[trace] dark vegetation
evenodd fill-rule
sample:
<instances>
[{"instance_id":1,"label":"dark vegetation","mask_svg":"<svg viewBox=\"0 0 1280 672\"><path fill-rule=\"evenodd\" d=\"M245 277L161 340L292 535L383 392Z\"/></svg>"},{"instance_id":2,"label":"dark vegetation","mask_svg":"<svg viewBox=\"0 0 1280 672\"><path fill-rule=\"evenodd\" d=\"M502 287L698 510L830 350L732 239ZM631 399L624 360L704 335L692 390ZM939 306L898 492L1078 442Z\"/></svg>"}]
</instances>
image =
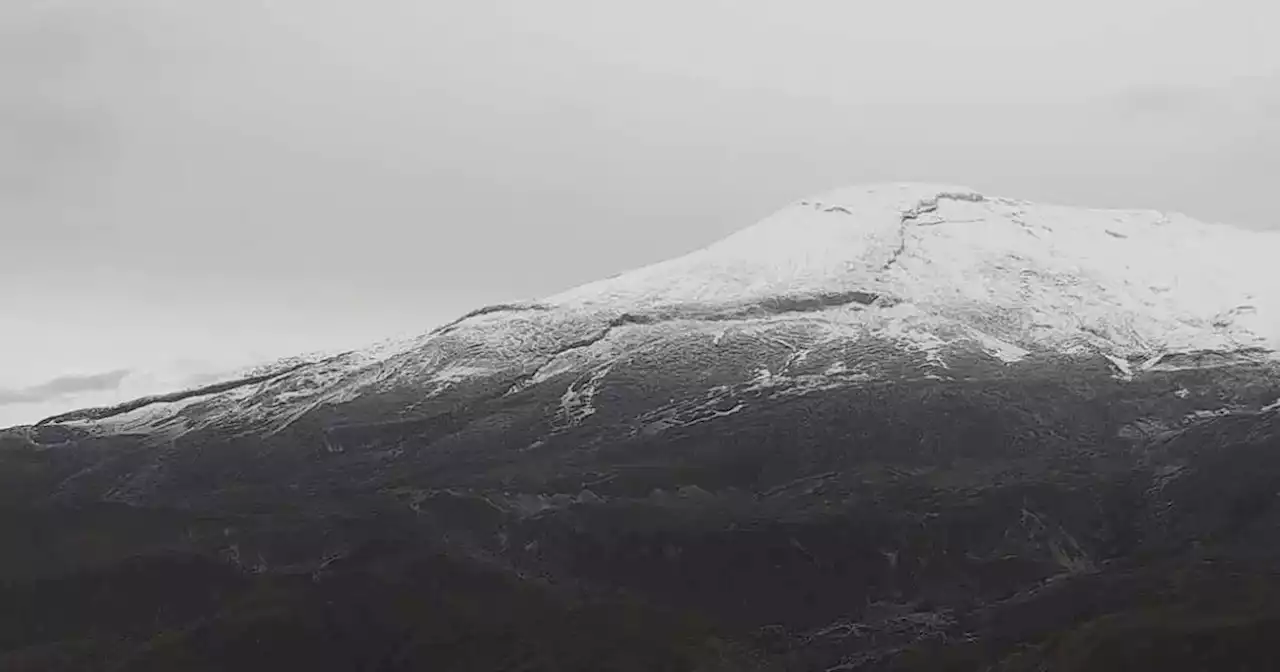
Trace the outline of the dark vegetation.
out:
<instances>
[{"instance_id":1,"label":"dark vegetation","mask_svg":"<svg viewBox=\"0 0 1280 672\"><path fill-rule=\"evenodd\" d=\"M1280 670L1280 413L1257 411L1280 397L1276 370L1257 364L1146 373L1131 382L1118 382L1104 363L1033 361L1010 367L974 357L939 380L918 360L869 347L842 356L891 380L794 397L743 384L751 376L694 345L673 354L642 355L608 373L594 399L597 412L579 425L555 419L567 377L508 394L512 377L472 385L390 420L383 410L413 396L402 389L310 415L276 436L197 433L161 446L141 437L91 438L55 425L0 434L0 671L351 670L990 670L997 672ZM775 365L786 353L746 351L738 360Z\"/></svg>"}]
</instances>

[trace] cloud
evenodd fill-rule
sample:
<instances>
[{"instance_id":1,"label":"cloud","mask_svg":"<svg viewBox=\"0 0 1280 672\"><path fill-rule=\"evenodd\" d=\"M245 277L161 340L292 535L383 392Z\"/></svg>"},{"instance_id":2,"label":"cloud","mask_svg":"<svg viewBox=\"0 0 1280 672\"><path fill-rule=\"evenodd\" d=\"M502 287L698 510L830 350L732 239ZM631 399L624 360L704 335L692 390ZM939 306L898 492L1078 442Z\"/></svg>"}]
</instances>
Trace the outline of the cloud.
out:
<instances>
[{"instance_id":1,"label":"cloud","mask_svg":"<svg viewBox=\"0 0 1280 672\"><path fill-rule=\"evenodd\" d=\"M87 392L111 391L117 389L130 373L126 368L98 374L78 376L61 376L36 385L15 389L0 389L0 405L7 404L32 403L41 402Z\"/></svg>"},{"instance_id":2,"label":"cloud","mask_svg":"<svg viewBox=\"0 0 1280 672\"><path fill-rule=\"evenodd\" d=\"M111 406L152 395L170 393L235 378L247 366L271 359L247 356L209 361L198 358L181 358L117 368L92 375L66 375L23 386L0 387L0 428L34 423L46 418L77 409ZM0 369L10 373L11 369L0 356ZM27 377L25 381L40 381L40 379Z\"/></svg>"},{"instance_id":3,"label":"cloud","mask_svg":"<svg viewBox=\"0 0 1280 672\"><path fill-rule=\"evenodd\" d=\"M1219 101L1211 89L1198 87L1173 85L1145 84L1126 89L1116 94L1113 102L1119 109L1140 114L1152 114L1175 115L1204 112L1213 109Z\"/></svg>"},{"instance_id":4,"label":"cloud","mask_svg":"<svg viewBox=\"0 0 1280 672\"><path fill-rule=\"evenodd\" d=\"M113 109L113 99L129 94L127 74L130 60L139 61L136 33L118 9L115 13L74 3L19 3L0 7L0 81L5 82L0 94L0 146L5 148L0 160L0 194L11 207L15 199L34 200L43 197L65 198L67 193L84 187L98 177L116 151L118 110Z\"/></svg>"},{"instance_id":5,"label":"cloud","mask_svg":"<svg viewBox=\"0 0 1280 672\"><path fill-rule=\"evenodd\" d=\"M1182 118L1199 121L1220 122L1232 118L1248 117L1257 119L1272 118L1280 109L1280 71L1267 75L1234 78L1214 85L1170 84L1150 83L1124 88L1111 95L1109 101L1111 107L1122 112L1140 115Z\"/></svg>"}]
</instances>

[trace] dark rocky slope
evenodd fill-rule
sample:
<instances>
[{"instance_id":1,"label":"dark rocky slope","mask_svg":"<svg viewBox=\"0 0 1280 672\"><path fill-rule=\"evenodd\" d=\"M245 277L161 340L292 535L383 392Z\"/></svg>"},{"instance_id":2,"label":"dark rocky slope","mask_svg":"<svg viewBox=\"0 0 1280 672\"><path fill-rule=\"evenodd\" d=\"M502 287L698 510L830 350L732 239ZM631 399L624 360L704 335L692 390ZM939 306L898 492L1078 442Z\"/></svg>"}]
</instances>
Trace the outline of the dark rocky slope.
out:
<instances>
[{"instance_id":1,"label":"dark rocky slope","mask_svg":"<svg viewBox=\"0 0 1280 672\"><path fill-rule=\"evenodd\" d=\"M1270 655L1280 543L1280 412L1259 410L1280 395L1276 369L1255 365L1151 374L1120 383L1103 367L1035 362L981 369L957 381L913 380L768 401L740 412L647 437L627 425L650 408L601 404L611 414L535 445L553 402L534 388L512 397L461 402L452 415L415 424L345 423L324 438L322 425L275 437L188 436L161 448L140 437L51 437L49 428L11 430L0 453L3 488L4 669L106 669L277 669L276 665L308 669L692 669L727 657L734 669L1129 669L1149 655L1174 659L1145 669L1228 669ZM167 454L164 486L141 500L113 504L110 495L160 450ZM619 399L666 380L619 380ZM1205 405L1232 410L1196 416ZM1171 642L1195 648L1172 656Z\"/></svg>"}]
</instances>

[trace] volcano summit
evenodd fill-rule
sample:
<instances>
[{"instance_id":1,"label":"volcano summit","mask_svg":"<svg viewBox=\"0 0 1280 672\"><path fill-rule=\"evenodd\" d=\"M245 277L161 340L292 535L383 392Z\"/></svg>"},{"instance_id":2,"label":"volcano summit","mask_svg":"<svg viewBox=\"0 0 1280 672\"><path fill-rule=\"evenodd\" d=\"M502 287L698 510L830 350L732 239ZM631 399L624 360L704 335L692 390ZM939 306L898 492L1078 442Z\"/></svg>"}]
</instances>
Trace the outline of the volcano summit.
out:
<instances>
[{"instance_id":1,"label":"volcano summit","mask_svg":"<svg viewBox=\"0 0 1280 672\"><path fill-rule=\"evenodd\" d=\"M952 186L896 184L850 187L800 201L702 250L538 300L482 308L417 338L360 351L278 362L215 385L68 414L0 432L0 539L0 598L15 606L0 633L0 669L205 670L1121 670L1280 669L1271 641L1280 631L1280 364L1280 284L1273 271L1280 235L1205 224L1174 214L1039 205Z\"/></svg>"}]
</instances>

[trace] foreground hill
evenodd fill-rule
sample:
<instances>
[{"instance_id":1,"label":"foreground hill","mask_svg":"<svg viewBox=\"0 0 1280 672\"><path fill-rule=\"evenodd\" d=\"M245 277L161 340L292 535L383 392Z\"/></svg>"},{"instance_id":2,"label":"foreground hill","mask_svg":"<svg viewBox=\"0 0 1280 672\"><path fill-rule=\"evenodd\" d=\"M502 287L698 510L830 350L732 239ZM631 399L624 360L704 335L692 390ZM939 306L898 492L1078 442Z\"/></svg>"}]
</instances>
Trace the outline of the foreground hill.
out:
<instances>
[{"instance_id":1,"label":"foreground hill","mask_svg":"<svg viewBox=\"0 0 1280 672\"><path fill-rule=\"evenodd\" d=\"M1280 425L1280 286L1270 269L1280 238L1153 212L1082 210L987 196L959 187L906 184L855 187L798 202L706 249L538 301L482 308L419 338L356 352L280 362L215 385L52 418L0 433L0 545L0 670L237 670L1175 670L1280 668L1269 641L1280 632Z\"/></svg>"}]
</instances>

